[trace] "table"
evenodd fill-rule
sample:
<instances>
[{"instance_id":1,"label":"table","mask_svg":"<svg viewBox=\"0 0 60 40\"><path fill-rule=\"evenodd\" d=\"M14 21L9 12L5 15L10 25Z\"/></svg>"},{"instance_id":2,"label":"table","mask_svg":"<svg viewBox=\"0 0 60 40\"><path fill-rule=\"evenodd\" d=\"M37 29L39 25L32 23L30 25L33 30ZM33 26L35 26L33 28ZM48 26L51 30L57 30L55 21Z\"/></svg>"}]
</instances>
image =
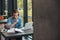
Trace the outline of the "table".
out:
<instances>
[{"instance_id":1,"label":"table","mask_svg":"<svg viewBox=\"0 0 60 40\"><path fill-rule=\"evenodd\" d=\"M6 32L2 32L1 35L2 36L6 39L4 40L9 40L11 38L19 38L23 36L33 35L33 30L26 30L22 33L17 33L9 34ZM22 40L22 39L21 38L21 40Z\"/></svg>"},{"instance_id":2,"label":"table","mask_svg":"<svg viewBox=\"0 0 60 40\"><path fill-rule=\"evenodd\" d=\"M8 19L3 19L5 20L0 20L0 24L6 24Z\"/></svg>"}]
</instances>

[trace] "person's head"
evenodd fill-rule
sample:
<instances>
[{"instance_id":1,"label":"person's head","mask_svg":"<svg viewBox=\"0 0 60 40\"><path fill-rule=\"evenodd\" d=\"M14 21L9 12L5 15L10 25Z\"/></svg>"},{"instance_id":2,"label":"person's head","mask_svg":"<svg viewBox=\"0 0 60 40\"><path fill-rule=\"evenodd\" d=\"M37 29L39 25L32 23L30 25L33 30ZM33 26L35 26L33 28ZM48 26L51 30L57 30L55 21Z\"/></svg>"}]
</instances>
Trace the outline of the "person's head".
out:
<instances>
[{"instance_id":1,"label":"person's head","mask_svg":"<svg viewBox=\"0 0 60 40\"><path fill-rule=\"evenodd\" d=\"M19 10L13 10L13 16L16 20L17 19L19 14L18 11Z\"/></svg>"}]
</instances>

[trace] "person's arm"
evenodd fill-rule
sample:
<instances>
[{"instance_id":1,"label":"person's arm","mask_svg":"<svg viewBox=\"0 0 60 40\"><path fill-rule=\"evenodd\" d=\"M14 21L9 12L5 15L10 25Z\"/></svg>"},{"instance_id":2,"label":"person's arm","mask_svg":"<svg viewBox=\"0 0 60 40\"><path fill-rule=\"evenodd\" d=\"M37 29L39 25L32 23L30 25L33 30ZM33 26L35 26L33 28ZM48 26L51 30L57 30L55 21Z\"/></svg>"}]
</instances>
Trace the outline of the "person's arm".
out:
<instances>
[{"instance_id":1,"label":"person's arm","mask_svg":"<svg viewBox=\"0 0 60 40\"><path fill-rule=\"evenodd\" d=\"M19 18L19 20L18 25L19 23L18 28L22 28L22 22L23 24L22 19L23 18Z\"/></svg>"},{"instance_id":2,"label":"person's arm","mask_svg":"<svg viewBox=\"0 0 60 40\"><path fill-rule=\"evenodd\" d=\"M11 20L13 19L9 18L7 22L7 28L11 28L15 26L17 22L17 19L12 25Z\"/></svg>"},{"instance_id":3,"label":"person's arm","mask_svg":"<svg viewBox=\"0 0 60 40\"><path fill-rule=\"evenodd\" d=\"M14 27L17 23L18 22L14 22L14 23L9 25L10 28Z\"/></svg>"}]
</instances>

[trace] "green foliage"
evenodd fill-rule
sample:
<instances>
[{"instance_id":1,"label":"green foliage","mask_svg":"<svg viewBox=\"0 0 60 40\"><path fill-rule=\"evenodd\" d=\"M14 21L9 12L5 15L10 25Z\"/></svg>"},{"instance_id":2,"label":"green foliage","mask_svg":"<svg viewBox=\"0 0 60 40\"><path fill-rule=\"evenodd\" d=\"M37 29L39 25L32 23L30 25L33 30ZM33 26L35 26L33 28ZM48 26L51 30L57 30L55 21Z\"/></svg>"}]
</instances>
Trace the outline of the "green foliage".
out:
<instances>
[{"instance_id":1,"label":"green foliage","mask_svg":"<svg viewBox=\"0 0 60 40\"><path fill-rule=\"evenodd\" d=\"M23 0L17 0L17 4L18 8L23 8ZM27 4L28 8L28 9L32 8L32 0L27 0L28 2L27 1L28 5Z\"/></svg>"},{"instance_id":2,"label":"green foliage","mask_svg":"<svg viewBox=\"0 0 60 40\"><path fill-rule=\"evenodd\" d=\"M23 8L23 0L17 0L17 4L18 8Z\"/></svg>"}]
</instances>

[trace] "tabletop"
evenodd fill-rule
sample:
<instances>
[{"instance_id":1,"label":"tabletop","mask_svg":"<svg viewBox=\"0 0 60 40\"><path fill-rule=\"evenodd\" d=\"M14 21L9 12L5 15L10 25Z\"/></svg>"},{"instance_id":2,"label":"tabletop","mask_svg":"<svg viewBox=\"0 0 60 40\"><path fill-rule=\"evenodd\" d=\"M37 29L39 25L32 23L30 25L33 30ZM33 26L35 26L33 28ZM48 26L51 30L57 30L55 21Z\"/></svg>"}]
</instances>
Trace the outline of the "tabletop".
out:
<instances>
[{"instance_id":1,"label":"tabletop","mask_svg":"<svg viewBox=\"0 0 60 40\"><path fill-rule=\"evenodd\" d=\"M32 35L33 35L33 30L25 30L24 32L20 33L12 33L2 32L1 34L5 37L12 37L21 36Z\"/></svg>"}]
</instances>

